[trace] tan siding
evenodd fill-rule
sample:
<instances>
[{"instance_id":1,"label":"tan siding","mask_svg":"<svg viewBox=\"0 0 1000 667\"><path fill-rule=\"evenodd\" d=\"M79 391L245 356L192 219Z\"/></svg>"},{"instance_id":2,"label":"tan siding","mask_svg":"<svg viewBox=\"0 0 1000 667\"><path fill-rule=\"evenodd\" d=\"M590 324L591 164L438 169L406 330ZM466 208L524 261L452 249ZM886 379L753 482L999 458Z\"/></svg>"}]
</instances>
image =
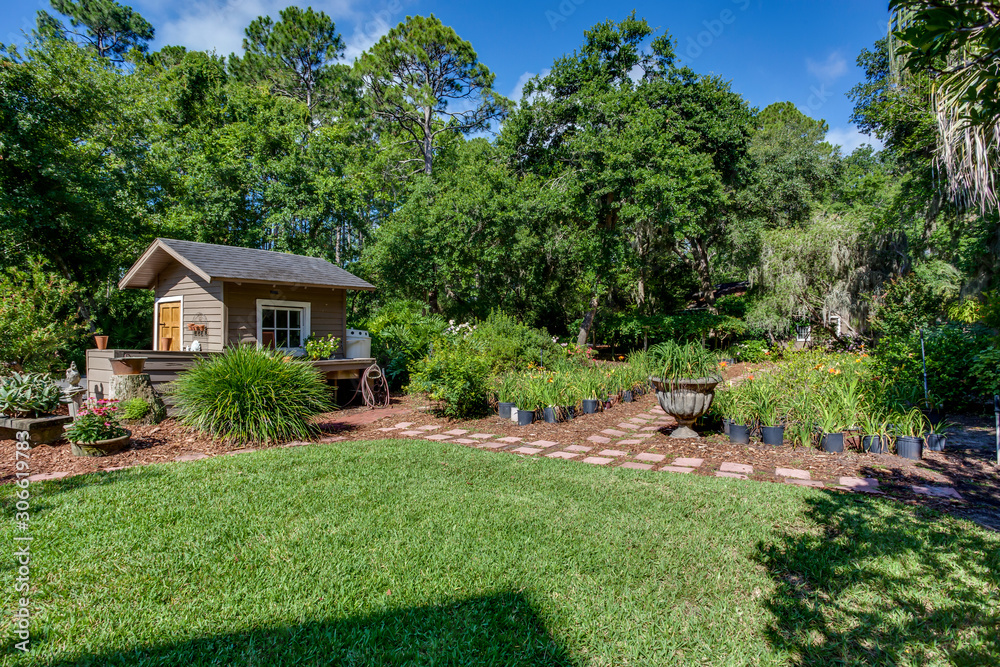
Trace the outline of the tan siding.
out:
<instances>
[{"instance_id":1,"label":"tan siding","mask_svg":"<svg viewBox=\"0 0 1000 667\"><path fill-rule=\"evenodd\" d=\"M329 289L305 287L297 288L283 285L273 286L246 284L226 283L224 291L225 306L228 310L228 344L239 344L242 334L248 334L252 337L256 337L257 326L256 315L256 299L281 300L307 302L311 303L311 332L321 336L332 334L342 339L339 352L343 352L344 339L346 335L346 291L342 289Z\"/></svg>"},{"instance_id":2,"label":"tan siding","mask_svg":"<svg viewBox=\"0 0 1000 667\"><path fill-rule=\"evenodd\" d=\"M223 339L224 331L222 298L223 298L222 282L207 282L178 263L174 263L159 274L156 288L154 290L156 298L183 296L183 310L181 326L182 346L190 346L196 338L195 333L188 329L188 324L205 324L207 328L205 332L197 336L204 351L222 351L224 343Z\"/></svg>"}]
</instances>

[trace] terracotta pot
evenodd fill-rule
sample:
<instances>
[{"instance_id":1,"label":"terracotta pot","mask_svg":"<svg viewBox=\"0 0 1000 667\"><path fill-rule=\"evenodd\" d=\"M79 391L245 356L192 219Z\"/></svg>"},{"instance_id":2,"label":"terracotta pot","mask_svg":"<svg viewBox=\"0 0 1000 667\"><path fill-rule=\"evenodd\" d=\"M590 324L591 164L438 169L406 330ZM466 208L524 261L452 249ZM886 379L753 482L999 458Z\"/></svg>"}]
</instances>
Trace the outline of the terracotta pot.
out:
<instances>
[{"instance_id":1,"label":"terracotta pot","mask_svg":"<svg viewBox=\"0 0 1000 667\"><path fill-rule=\"evenodd\" d=\"M172 337L160 337L160 351L170 351L170 347L172 342Z\"/></svg>"},{"instance_id":2,"label":"terracotta pot","mask_svg":"<svg viewBox=\"0 0 1000 667\"><path fill-rule=\"evenodd\" d=\"M111 366L114 375L138 375L142 373L146 357L124 357L111 359Z\"/></svg>"},{"instance_id":3,"label":"terracotta pot","mask_svg":"<svg viewBox=\"0 0 1000 667\"><path fill-rule=\"evenodd\" d=\"M98 350L103 350L107 349L107 345L109 337L105 335L95 335L94 337L96 345Z\"/></svg>"},{"instance_id":4,"label":"terracotta pot","mask_svg":"<svg viewBox=\"0 0 1000 667\"><path fill-rule=\"evenodd\" d=\"M104 456L116 453L123 450L128 446L131 435L131 431L126 431L126 434L118 438L88 443L83 443L71 442L71 449L73 456L92 457Z\"/></svg>"}]
</instances>

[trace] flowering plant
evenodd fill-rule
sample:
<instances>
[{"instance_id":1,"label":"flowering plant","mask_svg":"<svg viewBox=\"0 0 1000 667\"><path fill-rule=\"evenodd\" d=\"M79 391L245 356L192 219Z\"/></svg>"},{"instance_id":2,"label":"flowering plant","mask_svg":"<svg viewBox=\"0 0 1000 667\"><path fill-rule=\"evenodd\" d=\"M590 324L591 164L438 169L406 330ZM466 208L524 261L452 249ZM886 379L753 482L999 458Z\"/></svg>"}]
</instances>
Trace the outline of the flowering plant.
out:
<instances>
[{"instance_id":1,"label":"flowering plant","mask_svg":"<svg viewBox=\"0 0 1000 667\"><path fill-rule=\"evenodd\" d=\"M120 437L128 434L118 421L118 401L114 399L101 399L85 404L74 421L65 430L66 437L71 441L81 443L91 443Z\"/></svg>"}]
</instances>

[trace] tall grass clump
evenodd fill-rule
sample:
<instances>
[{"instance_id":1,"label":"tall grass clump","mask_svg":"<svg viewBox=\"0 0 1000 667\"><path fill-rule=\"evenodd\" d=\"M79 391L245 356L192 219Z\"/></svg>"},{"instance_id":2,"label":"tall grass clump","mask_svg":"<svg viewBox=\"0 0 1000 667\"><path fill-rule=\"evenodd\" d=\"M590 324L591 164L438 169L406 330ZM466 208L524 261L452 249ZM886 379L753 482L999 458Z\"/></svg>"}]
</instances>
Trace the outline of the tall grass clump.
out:
<instances>
[{"instance_id":1,"label":"tall grass clump","mask_svg":"<svg viewBox=\"0 0 1000 667\"><path fill-rule=\"evenodd\" d=\"M310 421L314 416L333 409L328 388L322 375L308 362L296 360L285 361L284 354L251 346L238 346L200 362L173 382L169 390L182 423L217 438L243 443L262 444L287 441L310 436L319 430Z\"/></svg>"},{"instance_id":2,"label":"tall grass clump","mask_svg":"<svg viewBox=\"0 0 1000 667\"><path fill-rule=\"evenodd\" d=\"M668 341L649 348L651 366L660 376L663 381L672 386L681 380L701 379L706 378L716 380L722 379L717 355L696 342L684 344Z\"/></svg>"}]
</instances>

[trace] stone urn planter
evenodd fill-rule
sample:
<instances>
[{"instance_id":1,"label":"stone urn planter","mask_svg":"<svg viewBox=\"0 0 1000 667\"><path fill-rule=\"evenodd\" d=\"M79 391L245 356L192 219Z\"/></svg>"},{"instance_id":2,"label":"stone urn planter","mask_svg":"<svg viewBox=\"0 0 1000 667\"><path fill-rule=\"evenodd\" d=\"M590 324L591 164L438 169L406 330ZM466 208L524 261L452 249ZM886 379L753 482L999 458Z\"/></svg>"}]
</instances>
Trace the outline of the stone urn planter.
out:
<instances>
[{"instance_id":1,"label":"stone urn planter","mask_svg":"<svg viewBox=\"0 0 1000 667\"><path fill-rule=\"evenodd\" d=\"M131 432L126 430L125 435L113 439L98 441L91 443L85 443L71 442L71 450L73 455L84 457L97 457L110 455L121 451L128 447L130 440Z\"/></svg>"},{"instance_id":2,"label":"stone urn planter","mask_svg":"<svg viewBox=\"0 0 1000 667\"><path fill-rule=\"evenodd\" d=\"M675 418L680 426L669 435L674 438L699 438L698 433L691 428L694 422L708 411L714 398L715 387L721 380L716 378L681 379L671 383L651 375L650 381L654 387L659 405L667 414Z\"/></svg>"},{"instance_id":3,"label":"stone urn planter","mask_svg":"<svg viewBox=\"0 0 1000 667\"><path fill-rule=\"evenodd\" d=\"M31 447L41 444L50 444L63 439L64 427L72 421L72 416L46 416L34 418L6 418L0 415L0 440L14 440L18 432L28 431L29 435L28 441Z\"/></svg>"}]
</instances>

